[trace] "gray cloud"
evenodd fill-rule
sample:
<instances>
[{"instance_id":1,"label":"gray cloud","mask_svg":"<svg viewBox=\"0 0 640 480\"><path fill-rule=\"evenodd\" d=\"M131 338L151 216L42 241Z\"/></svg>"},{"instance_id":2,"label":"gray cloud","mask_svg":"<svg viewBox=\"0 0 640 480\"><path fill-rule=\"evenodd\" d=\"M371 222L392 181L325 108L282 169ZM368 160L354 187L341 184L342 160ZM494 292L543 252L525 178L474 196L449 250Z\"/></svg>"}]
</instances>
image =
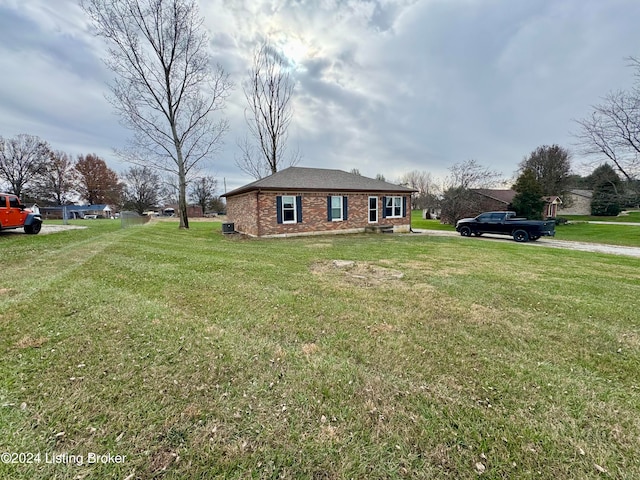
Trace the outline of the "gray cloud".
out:
<instances>
[{"instance_id":1,"label":"gray cloud","mask_svg":"<svg viewBox=\"0 0 640 480\"><path fill-rule=\"evenodd\" d=\"M296 83L295 117L291 132L292 147L300 147L304 165L348 169L359 168L362 173L395 178L407 170L424 169L443 177L452 164L472 158L511 176L521 158L541 144L558 143L570 149L575 118L580 118L609 90L629 87L633 79L624 57L640 54L639 2L632 0L557 0L523 1L491 0L480 2L465 0L209 0L201 2L214 59L227 70L237 85L226 111L232 128L221 154L212 161L212 171L228 179L229 189L248 181L234 165L235 139L245 134L243 115L245 101L240 86L249 67L254 47L267 37L290 58ZM0 78L0 135L9 136L24 132L38 135L70 153L98 152L116 164L110 147L122 147L127 137L104 97L111 75L100 61L105 46L93 35L75 0L0 0L0 67L6 74Z\"/></svg>"}]
</instances>

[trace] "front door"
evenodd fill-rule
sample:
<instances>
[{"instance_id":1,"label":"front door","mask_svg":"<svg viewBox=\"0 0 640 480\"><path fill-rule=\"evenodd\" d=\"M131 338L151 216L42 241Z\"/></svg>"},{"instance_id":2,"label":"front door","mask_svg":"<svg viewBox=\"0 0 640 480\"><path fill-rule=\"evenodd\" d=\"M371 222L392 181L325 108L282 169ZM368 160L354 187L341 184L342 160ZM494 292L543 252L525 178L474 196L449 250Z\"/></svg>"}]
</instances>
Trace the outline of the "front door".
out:
<instances>
[{"instance_id":1,"label":"front door","mask_svg":"<svg viewBox=\"0 0 640 480\"><path fill-rule=\"evenodd\" d=\"M369 205L368 222L371 223L377 223L378 221L378 197L372 196L373 197L369 197Z\"/></svg>"}]
</instances>

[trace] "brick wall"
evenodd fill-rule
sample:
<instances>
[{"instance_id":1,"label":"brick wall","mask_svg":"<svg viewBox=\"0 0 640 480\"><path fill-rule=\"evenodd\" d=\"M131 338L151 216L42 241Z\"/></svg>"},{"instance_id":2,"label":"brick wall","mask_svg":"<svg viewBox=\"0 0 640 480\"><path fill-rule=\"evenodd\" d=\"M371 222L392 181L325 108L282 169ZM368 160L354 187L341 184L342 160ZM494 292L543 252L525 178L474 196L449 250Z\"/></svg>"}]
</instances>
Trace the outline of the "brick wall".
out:
<instances>
[{"instance_id":1,"label":"brick wall","mask_svg":"<svg viewBox=\"0 0 640 480\"><path fill-rule=\"evenodd\" d=\"M347 220L339 221L327 221L327 192L311 192L283 191L279 192L253 192L227 198L227 214L230 222L234 222L236 231L258 236L273 235L280 235L342 231L362 231L366 227L374 225L388 225L400 230L409 228L411 211L410 194L400 195L407 198L406 216L402 218L382 218L382 194L336 192L331 194L348 197L348 211ZM277 223L277 207L276 198L281 195L302 196L302 223ZM378 222L373 224L368 222L368 196L376 196L378 200ZM387 196L399 196L390 192Z\"/></svg>"},{"instance_id":2,"label":"brick wall","mask_svg":"<svg viewBox=\"0 0 640 480\"><path fill-rule=\"evenodd\" d=\"M259 236L257 220L257 201L258 193L254 191L239 195L227 198L227 220L234 223L234 229L239 232L245 233L249 235Z\"/></svg>"},{"instance_id":3,"label":"brick wall","mask_svg":"<svg viewBox=\"0 0 640 480\"><path fill-rule=\"evenodd\" d=\"M585 195L571 193L567 195L566 204L561 204L558 210L558 215L591 215L591 204L592 198Z\"/></svg>"}]
</instances>

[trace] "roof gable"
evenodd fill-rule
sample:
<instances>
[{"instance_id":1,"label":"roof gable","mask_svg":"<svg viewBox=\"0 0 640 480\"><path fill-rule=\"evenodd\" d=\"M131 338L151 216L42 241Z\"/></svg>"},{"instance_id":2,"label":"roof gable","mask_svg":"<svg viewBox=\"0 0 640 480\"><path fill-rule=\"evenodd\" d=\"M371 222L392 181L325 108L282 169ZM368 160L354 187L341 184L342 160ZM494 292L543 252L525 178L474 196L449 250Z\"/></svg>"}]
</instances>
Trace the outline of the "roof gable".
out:
<instances>
[{"instance_id":1,"label":"roof gable","mask_svg":"<svg viewBox=\"0 0 640 480\"><path fill-rule=\"evenodd\" d=\"M227 197L255 190L269 190L346 191L389 192L410 193L415 192L416 190L387 182L339 170L301 167L290 167L283 170L222 195Z\"/></svg>"}]
</instances>

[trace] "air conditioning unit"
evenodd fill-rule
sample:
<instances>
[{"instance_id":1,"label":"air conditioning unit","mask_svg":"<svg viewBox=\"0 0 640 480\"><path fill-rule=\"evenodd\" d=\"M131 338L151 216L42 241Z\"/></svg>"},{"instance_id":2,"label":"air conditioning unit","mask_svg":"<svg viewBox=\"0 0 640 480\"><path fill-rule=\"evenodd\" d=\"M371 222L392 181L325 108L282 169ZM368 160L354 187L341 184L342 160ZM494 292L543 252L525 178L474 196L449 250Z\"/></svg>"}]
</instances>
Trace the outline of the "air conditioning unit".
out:
<instances>
[{"instance_id":1,"label":"air conditioning unit","mask_svg":"<svg viewBox=\"0 0 640 480\"><path fill-rule=\"evenodd\" d=\"M231 234L235 232L234 225L234 223L222 223L222 232L225 234Z\"/></svg>"}]
</instances>

